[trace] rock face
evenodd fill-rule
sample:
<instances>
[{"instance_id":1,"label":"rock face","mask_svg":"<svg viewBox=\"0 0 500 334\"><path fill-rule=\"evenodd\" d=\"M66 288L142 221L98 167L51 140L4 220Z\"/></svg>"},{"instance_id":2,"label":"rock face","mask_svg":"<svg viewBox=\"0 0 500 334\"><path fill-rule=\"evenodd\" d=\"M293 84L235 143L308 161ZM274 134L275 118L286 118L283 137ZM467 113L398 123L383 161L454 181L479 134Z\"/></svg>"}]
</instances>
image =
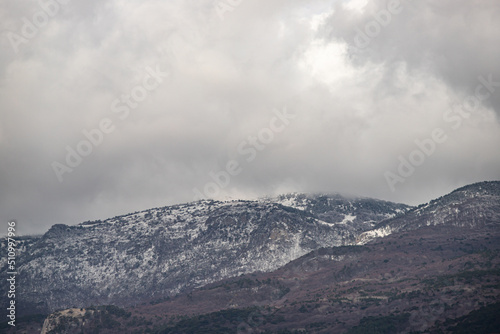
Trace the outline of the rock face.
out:
<instances>
[{"instance_id":1,"label":"rock face","mask_svg":"<svg viewBox=\"0 0 500 334\"><path fill-rule=\"evenodd\" d=\"M86 308L74 308L58 311L51 314L44 321L41 331L26 331L26 333L55 334L92 333L100 333L121 324L113 318L116 318L123 322L129 318L131 313L112 305Z\"/></svg>"},{"instance_id":2,"label":"rock face","mask_svg":"<svg viewBox=\"0 0 500 334\"><path fill-rule=\"evenodd\" d=\"M100 221L86 222L76 226L54 225L44 236L25 238L17 258L18 278L18 313L23 314L42 312L46 313L65 308L109 304L124 306L145 300L173 295L225 278L258 271L272 271L317 248L352 244L361 233L370 229L381 220L401 214L411 208L405 205L370 199L350 199L335 195L286 195L278 198L255 201L206 201L153 209ZM2 259L3 270L6 264ZM0 285L5 288L3 280Z\"/></svg>"},{"instance_id":3,"label":"rock face","mask_svg":"<svg viewBox=\"0 0 500 334\"><path fill-rule=\"evenodd\" d=\"M68 309L62 311L56 312L50 315L44 322L41 334L60 333L67 333L74 332L82 328L85 324L85 319L86 309Z\"/></svg>"}]
</instances>

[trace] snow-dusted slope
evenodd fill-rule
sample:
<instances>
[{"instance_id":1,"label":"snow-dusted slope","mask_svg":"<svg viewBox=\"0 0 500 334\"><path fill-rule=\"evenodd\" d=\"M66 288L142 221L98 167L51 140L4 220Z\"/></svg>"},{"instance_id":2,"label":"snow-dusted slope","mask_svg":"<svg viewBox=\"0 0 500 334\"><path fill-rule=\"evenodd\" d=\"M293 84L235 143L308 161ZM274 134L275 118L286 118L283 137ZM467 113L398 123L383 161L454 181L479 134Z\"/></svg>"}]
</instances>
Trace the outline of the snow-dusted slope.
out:
<instances>
[{"instance_id":1,"label":"snow-dusted slope","mask_svg":"<svg viewBox=\"0 0 500 334\"><path fill-rule=\"evenodd\" d=\"M500 227L500 182L495 181L493 182L483 182L470 185L457 189L449 194L419 206L409 211L405 215L386 220L376 225L374 229L363 233L357 238L357 243L363 244L377 237L383 237L396 232L414 230L422 227L439 225L474 228L488 226L493 226Z\"/></svg>"},{"instance_id":2,"label":"snow-dusted slope","mask_svg":"<svg viewBox=\"0 0 500 334\"><path fill-rule=\"evenodd\" d=\"M337 195L308 195L294 194L256 201L206 201L153 209L95 222L86 222L76 226L54 225L44 236L24 238L17 259L18 271L16 301L19 313L46 312L64 308L106 304L127 305L176 294L225 278L257 271L272 271L317 248L368 242L375 237L431 225L446 224L457 226L475 227L500 223L500 182L488 182L465 187L439 199L413 209L405 205L363 198L347 198ZM0 282L1 291L6 291L7 280ZM5 262L2 258L1 269L6 273ZM5 255L5 242L0 249Z\"/></svg>"},{"instance_id":3,"label":"snow-dusted slope","mask_svg":"<svg viewBox=\"0 0 500 334\"><path fill-rule=\"evenodd\" d=\"M281 195L275 198L266 199L266 201L273 203L278 203L286 206L295 208L311 214L326 222L333 224L348 224L358 230L364 230L372 228L375 224L385 219L392 218L403 214L413 208L404 204L400 204L369 198L347 197L337 194L325 195L321 194L317 195L312 194L294 194Z\"/></svg>"},{"instance_id":4,"label":"snow-dusted slope","mask_svg":"<svg viewBox=\"0 0 500 334\"><path fill-rule=\"evenodd\" d=\"M257 271L272 271L305 254L320 247L336 246L353 243L358 234L370 227L375 217L385 217L398 209L399 205L388 206L386 212L374 214L369 225L354 226L352 216L360 214L356 211L340 215L345 210L332 202L329 211L341 218L338 223L334 223L325 215L316 215L314 211L306 212L268 201L202 201L189 204L153 209L100 221L82 223L77 226L55 225L44 235L29 243L25 251L18 256L18 273L19 305L30 306L25 312L50 311L61 308L106 304L124 305L147 299L171 295L224 278Z\"/></svg>"}]
</instances>

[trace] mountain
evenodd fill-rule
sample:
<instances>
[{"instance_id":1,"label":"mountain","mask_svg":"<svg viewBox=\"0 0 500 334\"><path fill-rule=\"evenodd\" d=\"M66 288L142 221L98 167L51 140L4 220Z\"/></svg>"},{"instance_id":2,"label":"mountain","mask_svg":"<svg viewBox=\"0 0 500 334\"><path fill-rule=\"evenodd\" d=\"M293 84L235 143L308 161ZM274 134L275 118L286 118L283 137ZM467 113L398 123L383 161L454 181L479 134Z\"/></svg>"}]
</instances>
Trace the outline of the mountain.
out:
<instances>
[{"instance_id":1,"label":"mountain","mask_svg":"<svg viewBox=\"0 0 500 334\"><path fill-rule=\"evenodd\" d=\"M344 224L357 232L368 229L372 229L375 224L386 219L401 215L411 209L409 206L385 201L370 199L372 198L347 197L337 194L324 195L318 194L313 195L305 194L287 194L272 198L266 200L272 203L278 203L284 206L290 207L307 212L324 221L329 223Z\"/></svg>"},{"instance_id":2,"label":"mountain","mask_svg":"<svg viewBox=\"0 0 500 334\"><path fill-rule=\"evenodd\" d=\"M482 182L458 189L447 195L417 207L363 198L352 198L335 195L290 194L256 201L204 201L143 211L102 221L86 222L76 226L54 225L43 237L25 237L18 257L19 305L25 305L21 313L50 312L56 309L70 309L53 313L45 322L45 333L93 332L108 333L148 332L159 333L349 333L459 333L468 327L479 333L495 327L494 315L500 295L500 182ZM39 320L25 322L34 328L42 329ZM490 327L481 327L481 321Z\"/></svg>"},{"instance_id":3,"label":"mountain","mask_svg":"<svg viewBox=\"0 0 500 334\"><path fill-rule=\"evenodd\" d=\"M175 295L225 278L258 271L272 271L318 248L352 244L361 233L373 227L375 223L409 210L406 205L370 199L348 199L338 195L324 196L289 195L274 201L268 199L257 201L205 201L152 209L100 221L86 222L76 226L54 225L41 237L27 239L17 258L19 314L46 313L65 308L109 304L124 306L155 298ZM285 205L284 200L293 203L305 203L304 209ZM1 281L0 286L5 289L7 282ZM3 260L2 269L7 264Z\"/></svg>"},{"instance_id":4,"label":"mountain","mask_svg":"<svg viewBox=\"0 0 500 334\"><path fill-rule=\"evenodd\" d=\"M102 306L56 312L46 319L43 334L77 332L109 334L113 333L204 334L247 333L283 334L298 333L345 333L349 334L400 333L496 333L500 331L498 316L500 293L500 233L498 223L496 229L489 227L426 226L415 230L395 233L362 246L344 246L321 248L305 255L272 272L258 272L222 280L174 297L154 300L123 309L112 306Z\"/></svg>"},{"instance_id":5,"label":"mountain","mask_svg":"<svg viewBox=\"0 0 500 334\"><path fill-rule=\"evenodd\" d=\"M392 233L417 229L426 226L439 226L437 225L464 227L474 228L488 226L497 226L500 219L500 182L495 181L472 184L458 189L449 194L421 205L408 211L404 216L400 216L385 220L379 223L372 229L361 234L357 239L357 243L365 243L375 238L386 236Z\"/></svg>"}]
</instances>

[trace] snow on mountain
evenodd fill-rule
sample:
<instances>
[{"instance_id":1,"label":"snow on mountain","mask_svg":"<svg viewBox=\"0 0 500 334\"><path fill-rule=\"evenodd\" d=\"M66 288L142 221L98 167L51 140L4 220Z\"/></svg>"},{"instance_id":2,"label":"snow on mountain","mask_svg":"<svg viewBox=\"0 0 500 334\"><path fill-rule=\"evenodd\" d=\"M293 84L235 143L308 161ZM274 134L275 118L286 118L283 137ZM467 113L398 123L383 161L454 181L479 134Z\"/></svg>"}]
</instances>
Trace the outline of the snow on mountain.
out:
<instances>
[{"instance_id":1,"label":"snow on mountain","mask_svg":"<svg viewBox=\"0 0 500 334\"><path fill-rule=\"evenodd\" d=\"M373 223L407 206L372 200L352 201L339 197L316 196L307 198L304 211L267 200L253 201L202 201L194 203L152 209L99 221L85 222L76 226L54 225L44 236L29 241L29 247L18 255L19 305L29 305L23 312L45 312L63 308L107 304L125 305L150 298L169 296L225 278L258 271L272 271L317 248L351 244L361 232L371 227ZM363 221L358 223L360 215Z\"/></svg>"},{"instance_id":2,"label":"snow on mountain","mask_svg":"<svg viewBox=\"0 0 500 334\"><path fill-rule=\"evenodd\" d=\"M360 229L365 229L370 228L377 222L403 214L412 208L404 204L399 204L375 199L358 197L347 197L337 194L324 195L322 194L300 194L295 193L278 196L274 198L268 198L264 200L269 202L276 203L310 213L327 222L333 224L345 224L347 223Z\"/></svg>"},{"instance_id":3,"label":"snow on mountain","mask_svg":"<svg viewBox=\"0 0 500 334\"><path fill-rule=\"evenodd\" d=\"M435 226L440 225L472 228L488 226L498 227L500 223L500 181L492 181L490 182L483 182L470 185L457 189L449 194L421 205L407 212L404 216L400 216L380 222L374 229L362 233L357 239L357 243L364 244L373 239L379 237L383 237L395 232L413 230L426 226Z\"/></svg>"},{"instance_id":4,"label":"snow on mountain","mask_svg":"<svg viewBox=\"0 0 500 334\"><path fill-rule=\"evenodd\" d=\"M488 225L498 226L500 219L500 182L487 182L461 188L445 196L415 208L400 204L366 198L350 198L337 195L316 195L292 194L252 201L203 201L146 210L100 221L85 222L76 226L54 225L44 236L24 238L20 244L17 258L19 315L66 308L108 304L123 306L178 294L226 278L259 271L264 272L272 271L318 248L367 243L374 238L386 236L397 231L412 230L431 225L449 225L473 228ZM6 288L7 281L0 281L0 288ZM5 271L6 262L2 259L1 268ZM0 245L5 255L5 241Z\"/></svg>"}]
</instances>

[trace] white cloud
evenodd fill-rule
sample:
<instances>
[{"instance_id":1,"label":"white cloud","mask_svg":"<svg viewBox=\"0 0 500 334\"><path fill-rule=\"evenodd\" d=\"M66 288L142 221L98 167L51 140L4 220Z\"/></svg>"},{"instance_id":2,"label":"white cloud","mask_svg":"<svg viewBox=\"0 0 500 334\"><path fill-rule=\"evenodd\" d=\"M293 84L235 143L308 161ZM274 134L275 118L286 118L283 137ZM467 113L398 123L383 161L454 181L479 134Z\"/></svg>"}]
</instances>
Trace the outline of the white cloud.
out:
<instances>
[{"instance_id":1,"label":"white cloud","mask_svg":"<svg viewBox=\"0 0 500 334\"><path fill-rule=\"evenodd\" d=\"M0 220L16 218L24 232L42 232L54 223L75 223L152 207L193 200L193 189L212 181L208 173L219 170L230 159L241 158L237 146L269 125L274 109L286 107L298 116L235 178L219 197L249 197L288 191L338 191L416 203L474 181L499 178L500 163L496 149L500 143L498 119L499 93L495 92L455 131L442 118L451 103L463 101L476 87L480 75L500 81L497 63L500 7L496 1L484 1L480 7L464 1L407 3L364 51L351 48L355 34L386 4L382 1L280 1L269 3L244 1L220 20L212 1L107 1L70 2L15 54L4 34L0 42L0 183ZM397 166L399 155L407 155L415 148L415 140L427 137L437 127L445 127L449 138L394 194L390 192L382 173ZM50 165L55 160L64 162L67 146L75 147L84 137L81 130L95 128L103 118L109 118L117 128L60 184ZM147 67L158 67L171 74L122 120L110 109L113 102L143 83ZM38 6L15 2L1 5L0 14L3 30L21 33L22 16L31 17Z\"/></svg>"}]
</instances>

